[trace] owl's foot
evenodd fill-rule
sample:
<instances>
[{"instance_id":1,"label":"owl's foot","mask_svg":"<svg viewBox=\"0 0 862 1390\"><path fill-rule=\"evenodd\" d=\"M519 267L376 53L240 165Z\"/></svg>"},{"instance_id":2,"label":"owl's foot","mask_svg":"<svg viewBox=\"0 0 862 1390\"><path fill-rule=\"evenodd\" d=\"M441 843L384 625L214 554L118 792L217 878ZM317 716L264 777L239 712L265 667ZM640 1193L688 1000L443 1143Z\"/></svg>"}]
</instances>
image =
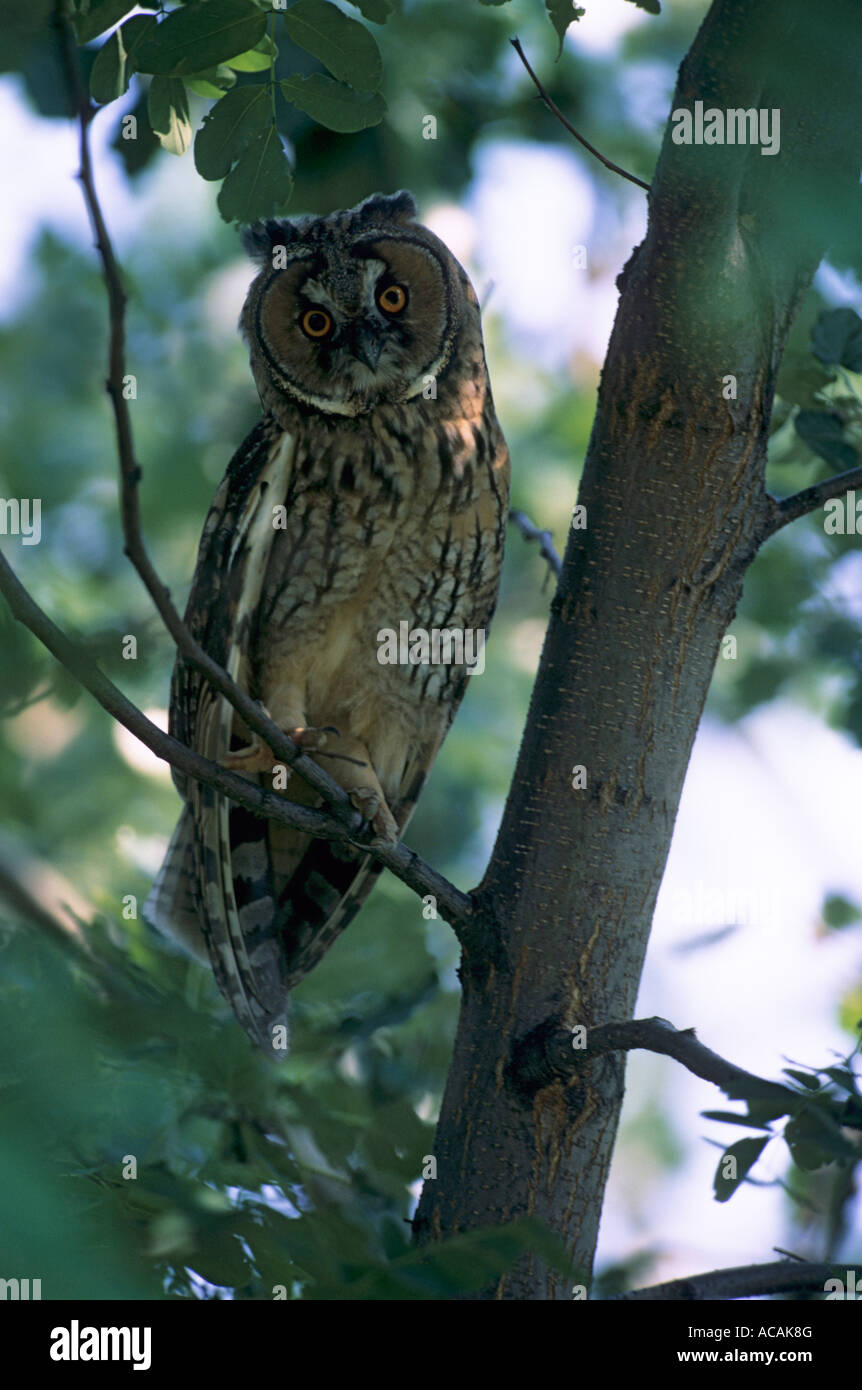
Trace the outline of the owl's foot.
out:
<instances>
[{"instance_id":1,"label":"owl's foot","mask_svg":"<svg viewBox=\"0 0 862 1390\"><path fill-rule=\"evenodd\" d=\"M329 734L340 738L339 730L332 726L325 726L320 728L308 727L298 727L284 730L286 734L306 752L314 752L324 747L327 743Z\"/></svg>"},{"instance_id":2,"label":"owl's foot","mask_svg":"<svg viewBox=\"0 0 862 1390\"><path fill-rule=\"evenodd\" d=\"M370 845L377 847L396 844L398 840L398 828L385 800L377 791L369 787L357 787L349 792L350 801L370 824L374 834Z\"/></svg>"},{"instance_id":3,"label":"owl's foot","mask_svg":"<svg viewBox=\"0 0 862 1390\"><path fill-rule=\"evenodd\" d=\"M220 761L223 767L233 770L238 770L248 774L270 772L278 762L269 745L255 732L250 743L225 755ZM290 738L305 752L314 752L325 746L329 734L338 735L338 730L331 726L320 728L301 726L284 730L285 734Z\"/></svg>"}]
</instances>

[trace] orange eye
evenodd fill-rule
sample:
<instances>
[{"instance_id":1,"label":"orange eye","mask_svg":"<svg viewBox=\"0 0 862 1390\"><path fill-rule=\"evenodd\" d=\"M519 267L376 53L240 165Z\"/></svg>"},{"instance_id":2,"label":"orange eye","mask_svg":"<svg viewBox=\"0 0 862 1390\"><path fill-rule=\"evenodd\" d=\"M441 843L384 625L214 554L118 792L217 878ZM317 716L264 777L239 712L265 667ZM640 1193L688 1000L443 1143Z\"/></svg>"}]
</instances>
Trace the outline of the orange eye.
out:
<instances>
[{"instance_id":1,"label":"orange eye","mask_svg":"<svg viewBox=\"0 0 862 1390\"><path fill-rule=\"evenodd\" d=\"M303 314L301 320L301 326L306 335L312 338L319 339L328 335L332 327L332 320L329 314L319 309L309 309Z\"/></svg>"},{"instance_id":2,"label":"orange eye","mask_svg":"<svg viewBox=\"0 0 862 1390\"><path fill-rule=\"evenodd\" d=\"M389 314L395 314L400 312L405 308L407 301L406 291L399 285L392 284L385 288L380 294L378 298L379 307Z\"/></svg>"}]
</instances>

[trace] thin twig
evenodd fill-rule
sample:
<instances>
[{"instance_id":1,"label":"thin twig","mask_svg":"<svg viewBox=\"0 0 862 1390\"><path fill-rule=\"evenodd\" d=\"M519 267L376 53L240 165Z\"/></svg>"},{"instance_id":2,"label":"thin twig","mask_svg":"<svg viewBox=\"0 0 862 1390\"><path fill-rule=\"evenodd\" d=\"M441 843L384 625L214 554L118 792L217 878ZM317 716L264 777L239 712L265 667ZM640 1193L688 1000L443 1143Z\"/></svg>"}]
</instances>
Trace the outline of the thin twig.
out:
<instances>
[{"instance_id":1,"label":"thin twig","mask_svg":"<svg viewBox=\"0 0 862 1390\"><path fill-rule=\"evenodd\" d=\"M509 41L517 53L537 89L539 97L573 137L608 169L649 192L650 185L605 157L574 128L544 88L530 64L521 45L519 38L514 38Z\"/></svg>"},{"instance_id":2,"label":"thin twig","mask_svg":"<svg viewBox=\"0 0 862 1390\"><path fill-rule=\"evenodd\" d=\"M440 915L450 922L463 944L468 936L472 902L469 896L461 892L405 845L373 848L356 838L332 815L297 804L262 788L258 784L203 757L159 729L136 708L75 643L52 622L20 582L5 558L0 552L0 589L13 613L80 682L112 717L125 726L160 759L217 791L256 814L320 838L353 843L381 861L419 896L434 895Z\"/></svg>"},{"instance_id":3,"label":"thin twig","mask_svg":"<svg viewBox=\"0 0 862 1390\"><path fill-rule=\"evenodd\" d=\"M223 791L245 807L323 838L348 840L371 853L420 896L434 895L441 915L452 925L463 944L468 933L460 930L472 914L472 901L404 844L371 848L360 835L364 822L343 788L293 742L267 714L195 641L173 604L148 555L142 535L138 488L142 471L136 459L129 407L124 394L126 297L121 274L96 191L89 145L89 126L95 112L81 80L75 40L63 0L57 0L57 22L62 33L64 58L78 115L80 180L102 266L109 304L110 337L107 390L112 402L120 473L120 499L125 552L138 573L183 658L200 671L239 714L249 729L262 737L276 758L288 764L330 804L332 816L298 807L203 759L157 729L93 666L85 673L86 663L70 667L110 714L124 709L123 723L157 754L182 771ZM44 614L40 614L57 638L67 641ZM289 806L303 814L299 820L285 810ZM68 665L69 648L57 657ZM26 622L42 641L46 638Z\"/></svg>"},{"instance_id":4,"label":"thin twig","mask_svg":"<svg viewBox=\"0 0 862 1390\"><path fill-rule=\"evenodd\" d=\"M765 539L774 534L786 525L802 516L813 512L830 500L842 497L849 491L862 486L862 467L858 467L832 477L788 497L782 500L771 499L773 506L765 531Z\"/></svg>"},{"instance_id":5,"label":"thin twig","mask_svg":"<svg viewBox=\"0 0 862 1390\"><path fill-rule=\"evenodd\" d=\"M509 510L509 521L517 527L526 540L540 542L540 553L547 562L554 575L559 578L562 568L562 562L554 547L551 532L547 530L541 530L532 523L523 511Z\"/></svg>"},{"instance_id":6,"label":"thin twig","mask_svg":"<svg viewBox=\"0 0 862 1390\"><path fill-rule=\"evenodd\" d=\"M855 1277L862 1269L859 1264L820 1263L787 1260L761 1264L720 1269L613 1296L609 1301L651 1301L728 1300L784 1293L824 1292L827 1280L836 1278L849 1283L848 1273Z\"/></svg>"},{"instance_id":7,"label":"thin twig","mask_svg":"<svg viewBox=\"0 0 862 1390\"><path fill-rule=\"evenodd\" d=\"M125 312L127 300L122 277L96 191L89 145L89 124L95 112L81 81L74 36L62 2L58 0L59 22L63 34L65 63L78 114L80 181L102 267L109 304L110 333L107 389L113 410L120 475L120 503L125 550L183 658L202 673L239 714L249 729L260 735L278 760L285 762L328 801L334 813L347 828L357 832L363 821L345 791L270 719L261 705L244 692L195 640L173 604L150 559L142 535L138 486L143 473L136 459L129 406L124 393L125 363Z\"/></svg>"}]
</instances>

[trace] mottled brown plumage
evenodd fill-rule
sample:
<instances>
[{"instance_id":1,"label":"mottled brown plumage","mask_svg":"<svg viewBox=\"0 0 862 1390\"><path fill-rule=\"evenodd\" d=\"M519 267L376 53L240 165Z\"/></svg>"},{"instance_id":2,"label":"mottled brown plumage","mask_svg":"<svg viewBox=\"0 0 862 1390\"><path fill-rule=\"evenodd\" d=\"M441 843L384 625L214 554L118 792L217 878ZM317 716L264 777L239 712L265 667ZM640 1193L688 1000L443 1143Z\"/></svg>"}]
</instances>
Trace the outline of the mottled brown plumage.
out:
<instances>
[{"instance_id":1,"label":"mottled brown plumage","mask_svg":"<svg viewBox=\"0 0 862 1390\"><path fill-rule=\"evenodd\" d=\"M249 290L241 321L265 415L235 454L206 521L186 617L197 639L342 785L385 843L401 835L469 679L465 664L381 664L378 655L384 630L486 631L496 602L508 501L508 455L494 411L484 358L478 305L467 275L444 245L417 223L411 195L401 192L325 217L259 224L245 238L261 267ZM312 968L360 908L380 869L369 854L260 821L200 784L177 779L187 804L146 910L152 920L211 962L220 986L250 1035L267 1051L282 1054L289 990ZM188 745L273 787L274 758L198 673L178 658L172 686L171 730ZM318 796L294 774L284 795L298 803L320 805Z\"/></svg>"}]
</instances>

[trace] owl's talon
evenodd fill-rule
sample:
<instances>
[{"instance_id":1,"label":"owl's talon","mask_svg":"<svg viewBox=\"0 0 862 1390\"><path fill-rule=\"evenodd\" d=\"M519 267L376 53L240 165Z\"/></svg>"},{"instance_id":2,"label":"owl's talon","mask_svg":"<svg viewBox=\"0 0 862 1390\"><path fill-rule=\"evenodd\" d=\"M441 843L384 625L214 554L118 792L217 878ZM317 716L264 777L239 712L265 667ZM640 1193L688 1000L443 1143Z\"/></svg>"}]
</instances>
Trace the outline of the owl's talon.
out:
<instances>
[{"instance_id":1,"label":"owl's talon","mask_svg":"<svg viewBox=\"0 0 862 1390\"><path fill-rule=\"evenodd\" d=\"M277 760L268 745L257 734L253 734L250 743L228 753L219 760L219 765L229 770L237 770L248 774L270 771Z\"/></svg>"},{"instance_id":2,"label":"owl's talon","mask_svg":"<svg viewBox=\"0 0 862 1390\"><path fill-rule=\"evenodd\" d=\"M384 847L396 844L398 840L398 832L397 825L384 799L374 789L366 787L357 787L349 793L350 802L359 811L374 833L370 843L372 847Z\"/></svg>"},{"instance_id":3,"label":"owl's talon","mask_svg":"<svg viewBox=\"0 0 862 1390\"><path fill-rule=\"evenodd\" d=\"M304 752L316 751L326 746L328 734L334 734L340 737L339 731L332 726L327 726L319 728L301 726L295 728L283 730Z\"/></svg>"},{"instance_id":4,"label":"owl's talon","mask_svg":"<svg viewBox=\"0 0 862 1390\"><path fill-rule=\"evenodd\" d=\"M261 736L255 733L248 744L225 755L220 761L220 765L231 770L239 770L248 774L270 772L279 761L270 747ZM326 726L322 728L301 726L282 730L304 752L312 752L323 748L327 742L327 735L341 736L338 730L332 726Z\"/></svg>"}]
</instances>

